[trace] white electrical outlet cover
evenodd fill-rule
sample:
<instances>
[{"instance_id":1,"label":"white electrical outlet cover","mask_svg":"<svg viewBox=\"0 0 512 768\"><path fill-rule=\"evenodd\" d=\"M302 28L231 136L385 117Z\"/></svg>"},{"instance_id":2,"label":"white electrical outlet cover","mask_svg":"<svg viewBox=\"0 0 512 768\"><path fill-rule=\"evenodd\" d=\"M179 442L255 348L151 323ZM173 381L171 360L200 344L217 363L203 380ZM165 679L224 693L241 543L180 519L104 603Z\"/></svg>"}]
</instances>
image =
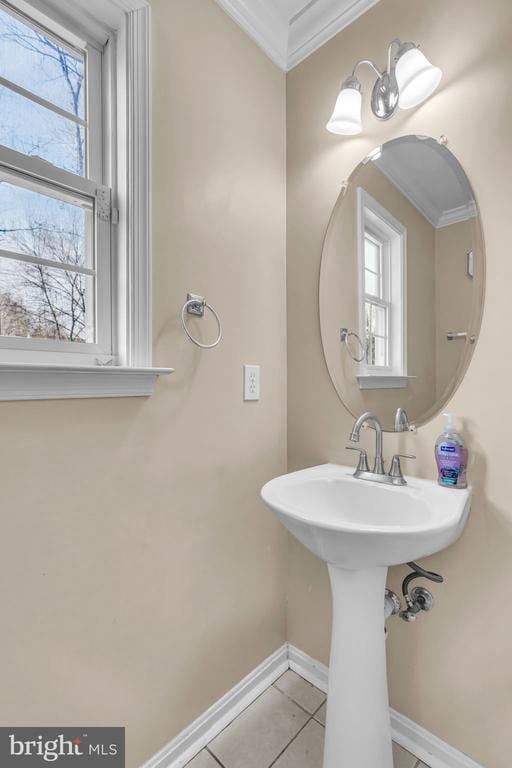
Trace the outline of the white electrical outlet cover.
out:
<instances>
[{"instance_id":1,"label":"white electrical outlet cover","mask_svg":"<svg viewBox=\"0 0 512 768\"><path fill-rule=\"evenodd\" d=\"M260 365L244 365L244 401L256 401L260 400Z\"/></svg>"}]
</instances>

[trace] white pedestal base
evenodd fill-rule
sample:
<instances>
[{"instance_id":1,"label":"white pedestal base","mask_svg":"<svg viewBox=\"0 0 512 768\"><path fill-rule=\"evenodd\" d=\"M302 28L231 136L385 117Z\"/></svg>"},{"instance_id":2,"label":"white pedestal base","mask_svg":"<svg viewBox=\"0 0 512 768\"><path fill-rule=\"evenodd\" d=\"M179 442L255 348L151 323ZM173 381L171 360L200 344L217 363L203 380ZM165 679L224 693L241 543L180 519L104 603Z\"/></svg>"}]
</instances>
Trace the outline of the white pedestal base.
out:
<instances>
[{"instance_id":1,"label":"white pedestal base","mask_svg":"<svg viewBox=\"0 0 512 768\"><path fill-rule=\"evenodd\" d=\"M324 759L323 768L393 768L387 681L384 624L384 596L387 568L383 567L360 570L348 570L328 565L332 591L333 614Z\"/></svg>"}]
</instances>

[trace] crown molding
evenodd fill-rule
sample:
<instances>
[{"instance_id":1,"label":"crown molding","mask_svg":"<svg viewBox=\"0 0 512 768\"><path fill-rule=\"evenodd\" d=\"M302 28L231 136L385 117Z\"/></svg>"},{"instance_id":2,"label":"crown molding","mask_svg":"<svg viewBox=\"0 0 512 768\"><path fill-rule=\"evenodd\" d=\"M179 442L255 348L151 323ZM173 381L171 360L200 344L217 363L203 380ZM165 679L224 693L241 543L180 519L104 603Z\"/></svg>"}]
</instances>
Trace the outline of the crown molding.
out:
<instances>
[{"instance_id":1,"label":"crown molding","mask_svg":"<svg viewBox=\"0 0 512 768\"><path fill-rule=\"evenodd\" d=\"M318 0L307 5L305 9L290 20L287 61L287 70L290 70L318 49L339 32L348 26L380 0L353 0L344 3L340 10L340 0Z\"/></svg>"},{"instance_id":2,"label":"crown molding","mask_svg":"<svg viewBox=\"0 0 512 768\"><path fill-rule=\"evenodd\" d=\"M250 36L275 64L285 71L287 70L288 33L286 22L275 13L269 0L216 0L217 4Z\"/></svg>"},{"instance_id":3,"label":"crown molding","mask_svg":"<svg viewBox=\"0 0 512 768\"><path fill-rule=\"evenodd\" d=\"M259 46L283 71L287 72L309 56L331 38L378 2L380 0L313 0L296 15L286 20L276 9L280 0L215 0L225 11Z\"/></svg>"}]
</instances>

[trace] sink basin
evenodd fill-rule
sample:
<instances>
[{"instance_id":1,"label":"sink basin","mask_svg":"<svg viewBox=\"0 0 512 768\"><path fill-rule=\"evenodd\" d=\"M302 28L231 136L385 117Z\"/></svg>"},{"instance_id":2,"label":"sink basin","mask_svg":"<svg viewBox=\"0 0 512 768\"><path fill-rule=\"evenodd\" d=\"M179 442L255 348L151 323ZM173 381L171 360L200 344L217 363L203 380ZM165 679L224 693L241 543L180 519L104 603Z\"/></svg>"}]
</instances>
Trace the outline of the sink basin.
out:
<instances>
[{"instance_id":1,"label":"sink basin","mask_svg":"<svg viewBox=\"0 0 512 768\"><path fill-rule=\"evenodd\" d=\"M471 491L441 487L433 481L407 477L407 486L394 486L354 478L350 467L327 464L280 476L266 484L261 491L264 501L293 535L315 554L327 563L331 584L333 611L324 756L324 768L393 768L392 746L389 712L384 633L384 595L388 566L411 561L438 552L453 543L462 532L470 511Z\"/></svg>"},{"instance_id":2,"label":"sink basin","mask_svg":"<svg viewBox=\"0 0 512 768\"><path fill-rule=\"evenodd\" d=\"M471 494L469 490L443 488L433 481L407 477L408 486L391 486L353 478L354 468L327 464L284 475L269 482L262 488L262 499L277 515L283 524L312 552L327 562L350 569L401 564L442 550L455 541L462 532L469 513Z\"/></svg>"}]
</instances>

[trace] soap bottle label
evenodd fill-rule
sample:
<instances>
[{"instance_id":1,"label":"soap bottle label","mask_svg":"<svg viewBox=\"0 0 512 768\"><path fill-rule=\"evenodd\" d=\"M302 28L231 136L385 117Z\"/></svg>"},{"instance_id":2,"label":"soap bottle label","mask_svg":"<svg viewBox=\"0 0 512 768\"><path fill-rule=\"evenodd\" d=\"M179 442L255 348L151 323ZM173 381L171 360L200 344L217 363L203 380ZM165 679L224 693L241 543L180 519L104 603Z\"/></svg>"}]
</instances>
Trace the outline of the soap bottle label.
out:
<instances>
[{"instance_id":1,"label":"soap bottle label","mask_svg":"<svg viewBox=\"0 0 512 768\"><path fill-rule=\"evenodd\" d=\"M457 486L459 480L459 476L464 473L464 455L465 451L463 447L453 443L445 443L438 445L438 457L439 481L441 485Z\"/></svg>"}]
</instances>

